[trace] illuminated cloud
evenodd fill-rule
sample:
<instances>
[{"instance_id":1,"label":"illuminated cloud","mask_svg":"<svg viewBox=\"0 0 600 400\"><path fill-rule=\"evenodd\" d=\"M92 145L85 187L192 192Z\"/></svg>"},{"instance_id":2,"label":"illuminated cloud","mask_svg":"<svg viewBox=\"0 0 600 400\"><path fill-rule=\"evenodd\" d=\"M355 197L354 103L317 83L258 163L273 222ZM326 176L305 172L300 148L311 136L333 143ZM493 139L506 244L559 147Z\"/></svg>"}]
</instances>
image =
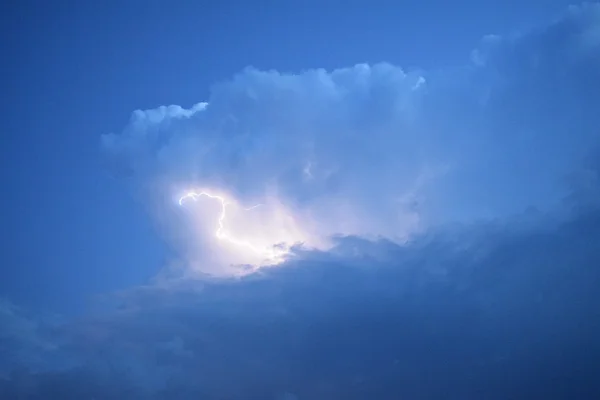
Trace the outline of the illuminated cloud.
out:
<instances>
[{"instance_id":1,"label":"illuminated cloud","mask_svg":"<svg viewBox=\"0 0 600 400\"><path fill-rule=\"evenodd\" d=\"M394 66L382 64L374 66L360 65L330 73L320 70L291 75L247 69L232 81L215 87L209 101L187 110L174 106L135 112L130 123L120 135L103 136L104 147L125 171L130 171L136 183L144 186L143 195L154 201L162 196L178 198L187 191L200 187L226 194L233 201L244 204L263 203L262 218L253 228L258 231L268 225L269 231L255 235L275 238L271 245L276 245L283 239L314 245L322 244L332 234L384 235L401 240L421 226L417 211L418 191L436 171L426 160L415 157L410 130L424 85L421 75L406 73ZM185 253L209 253L204 250L196 251L205 237L191 234L194 242L183 245ZM156 206L160 213L176 214L171 200ZM177 230L167 217L167 225ZM204 224L215 226L214 220ZM201 263L208 263L205 254Z\"/></svg>"},{"instance_id":2,"label":"illuminated cloud","mask_svg":"<svg viewBox=\"0 0 600 400\"><path fill-rule=\"evenodd\" d=\"M407 71L391 64L360 65L331 71L309 70L293 74L246 69L229 81L214 86L207 101L186 109L177 105L136 112L121 133L102 136L103 149L114 167L129 178L186 262L207 273L233 273L223 267L223 259L245 260L211 245L220 210L204 215L210 206L178 208L177 199L189 190L204 189L225 194L234 202L244 205L265 204L256 220L244 219L254 214L238 215L239 230L254 233L258 242L277 245L282 239L324 249L332 235L357 235L367 238L385 237L400 243L428 228L449 222L505 217L531 207L547 212L560 205L570 189L566 179L597 142L599 91L589 89L590 82L600 82L599 43L596 39L600 17L598 4L570 9L561 20L514 37L486 36L464 67L434 71Z\"/></svg>"}]
</instances>

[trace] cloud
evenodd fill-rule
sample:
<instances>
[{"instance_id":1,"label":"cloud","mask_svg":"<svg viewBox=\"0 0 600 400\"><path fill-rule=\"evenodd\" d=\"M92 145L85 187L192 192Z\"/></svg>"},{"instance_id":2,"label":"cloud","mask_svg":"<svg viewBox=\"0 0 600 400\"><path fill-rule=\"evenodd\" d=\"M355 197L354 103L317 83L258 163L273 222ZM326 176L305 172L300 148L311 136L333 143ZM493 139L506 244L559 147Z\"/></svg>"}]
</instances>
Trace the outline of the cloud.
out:
<instances>
[{"instance_id":1,"label":"cloud","mask_svg":"<svg viewBox=\"0 0 600 400\"><path fill-rule=\"evenodd\" d=\"M42 317L31 315L24 310L5 300L0 300L0 355L0 376L6 375L17 366L25 365L33 371L40 371L58 368L70 364L62 357L59 361L51 354L61 345L60 337L56 335L56 330L61 324L60 319L54 316L46 316Z\"/></svg>"},{"instance_id":2,"label":"cloud","mask_svg":"<svg viewBox=\"0 0 600 400\"><path fill-rule=\"evenodd\" d=\"M118 306L62 326L63 345L54 350L76 356L78 368L27 373L0 384L0 394L19 389L24 393L46 395L59 387L63 396L107 398L126 395L132 398L261 398L270 399L439 397L504 399L520 394L529 398L594 398L600 391L594 372L600 368L597 346L600 333L597 286L600 281L600 249L600 207L594 211L560 222L528 223L526 215L512 220L448 228L416 237L408 246L386 241L375 242L355 237L340 238L333 251L310 251L282 267L235 279L181 281L124 292L117 300Z\"/></svg>"},{"instance_id":3,"label":"cloud","mask_svg":"<svg viewBox=\"0 0 600 400\"><path fill-rule=\"evenodd\" d=\"M415 209L417 192L434 169L424 160L415 157L414 148L418 141L410 132L414 110L421 96L421 75L404 73L400 68L385 64L372 66L362 65L330 72L317 70L291 75L247 69L230 81L214 87L209 101L185 110L177 106L135 112L129 124L120 135L109 134L103 137L104 149L126 170L131 172L136 183L143 185L153 184L153 190L143 191L144 195L153 199L163 196L168 198L158 211L169 213L174 207L170 197L189 187L205 187L225 193L244 204L269 203L266 211L276 210L275 215L293 216L292 227L282 227L281 218L275 217L271 232L298 231L298 241L307 242L309 238L323 238L336 233L370 235L405 236L418 227L419 221ZM196 246L199 235L188 232ZM393 226L382 223L391 219ZM270 225L263 220L260 226ZM191 245L184 245L186 253Z\"/></svg>"},{"instance_id":4,"label":"cloud","mask_svg":"<svg viewBox=\"0 0 600 400\"><path fill-rule=\"evenodd\" d=\"M102 136L103 149L112 166L126 172L181 254L201 269L212 262L206 254L215 254L215 247L197 247L212 231L194 232L173 204L173 198L189 187L209 188L225 193L244 205L274 201L259 224L242 223L251 230L265 226L265 239L285 233L289 240L317 245L334 234L348 234L374 238L382 236L401 242L414 234L450 221L470 221L480 218L505 217L530 206L549 211L565 197L569 189L564 181L597 140L599 93L588 86L600 79L597 34L599 19L598 4L572 8L560 20L514 37L486 36L464 67L434 71L407 71L391 64L359 65L330 71L308 70L294 74L248 68L230 80L213 86L208 100L186 109L176 105L135 112L121 133ZM216 221L203 214L193 226L216 226ZM294 219L284 227L280 219L266 216L273 212Z\"/></svg>"}]
</instances>

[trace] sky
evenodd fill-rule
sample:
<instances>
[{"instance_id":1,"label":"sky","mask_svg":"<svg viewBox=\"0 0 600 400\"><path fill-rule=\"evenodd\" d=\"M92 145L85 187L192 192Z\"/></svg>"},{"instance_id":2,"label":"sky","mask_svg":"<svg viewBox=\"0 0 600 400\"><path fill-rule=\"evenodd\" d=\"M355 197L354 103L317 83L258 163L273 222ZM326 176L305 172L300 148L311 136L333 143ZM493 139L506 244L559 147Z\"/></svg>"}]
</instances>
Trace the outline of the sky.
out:
<instances>
[{"instance_id":1,"label":"sky","mask_svg":"<svg viewBox=\"0 0 600 400\"><path fill-rule=\"evenodd\" d=\"M0 392L9 398L156 398L309 399L332 398L533 398L592 398L600 392L592 377L600 371L600 298L594 292L600 280L600 192L598 151L600 118L600 4L570 6L567 1L349 2L301 2L90 2L27 2L2 6L3 108L2 162L0 304Z\"/></svg>"}]
</instances>

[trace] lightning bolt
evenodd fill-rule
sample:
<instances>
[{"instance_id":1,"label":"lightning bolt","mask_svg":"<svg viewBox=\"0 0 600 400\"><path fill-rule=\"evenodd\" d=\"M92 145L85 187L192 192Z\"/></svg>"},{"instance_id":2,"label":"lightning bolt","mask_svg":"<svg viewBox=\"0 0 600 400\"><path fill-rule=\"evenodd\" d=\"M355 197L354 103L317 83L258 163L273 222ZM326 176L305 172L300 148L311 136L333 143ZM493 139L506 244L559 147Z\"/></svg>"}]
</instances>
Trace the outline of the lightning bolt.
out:
<instances>
[{"instance_id":1,"label":"lightning bolt","mask_svg":"<svg viewBox=\"0 0 600 400\"><path fill-rule=\"evenodd\" d=\"M218 201L221 205L221 209L218 220L218 226L215 232L215 236L220 240L223 240L236 246L245 248L272 261L278 261L287 252L283 249L279 249L271 247L264 248L258 247L248 241L239 239L227 232L225 228L225 224L227 205L231 204L224 197L203 191L201 192L189 192L179 198L179 205L182 206L185 201L189 199L196 201L203 196ZM258 204L248 208L244 208L245 212L261 206L263 204Z\"/></svg>"}]
</instances>

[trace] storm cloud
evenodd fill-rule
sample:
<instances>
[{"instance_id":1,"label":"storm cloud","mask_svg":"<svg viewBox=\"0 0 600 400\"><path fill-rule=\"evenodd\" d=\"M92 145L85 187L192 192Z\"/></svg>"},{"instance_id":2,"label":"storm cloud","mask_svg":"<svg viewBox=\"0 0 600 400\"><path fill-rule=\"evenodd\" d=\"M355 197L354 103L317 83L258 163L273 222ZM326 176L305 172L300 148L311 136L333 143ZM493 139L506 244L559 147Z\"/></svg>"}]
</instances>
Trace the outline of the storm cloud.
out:
<instances>
[{"instance_id":1,"label":"storm cloud","mask_svg":"<svg viewBox=\"0 0 600 400\"><path fill-rule=\"evenodd\" d=\"M188 109L172 106L136 112L122 132L101 137L105 159L121 179L127 179L173 245L185 255L199 237L174 200L190 185L216 186L247 205L272 197L312 235L329 238L328 248L298 247L281 265L236 278L178 276L108 297L105 309L73 320L44 325L6 305L0 311L3 338L9 338L13 355L0 384L0 394L27 398L268 399L417 399L598 398L600 362L600 268L600 165L597 152L600 122L600 5L571 7L561 19L517 36L486 36L463 67L411 72L389 64L359 65L332 71L312 70L292 74L246 69L229 81L215 85L206 101ZM207 253L194 253L200 272L215 272L202 267Z\"/></svg>"}]
</instances>

